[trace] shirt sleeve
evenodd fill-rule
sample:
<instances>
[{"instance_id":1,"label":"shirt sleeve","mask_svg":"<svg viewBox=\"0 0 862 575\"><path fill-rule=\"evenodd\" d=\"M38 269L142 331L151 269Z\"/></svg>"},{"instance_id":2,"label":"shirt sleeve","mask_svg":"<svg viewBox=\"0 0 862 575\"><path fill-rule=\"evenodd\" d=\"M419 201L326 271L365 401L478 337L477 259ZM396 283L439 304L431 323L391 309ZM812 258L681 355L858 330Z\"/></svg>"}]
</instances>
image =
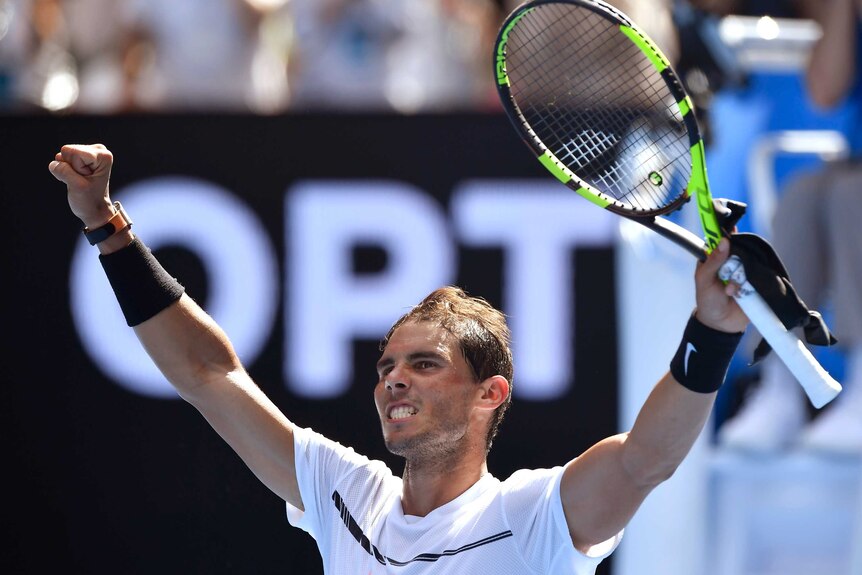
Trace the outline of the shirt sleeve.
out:
<instances>
[{"instance_id":1,"label":"shirt sleeve","mask_svg":"<svg viewBox=\"0 0 862 575\"><path fill-rule=\"evenodd\" d=\"M517 526L516 538L526 561L546 573L565 573L592 574L599 563L616 549L622 539L623 531L583 553L573 546L563 508L560 490L563 467L559 466L549 469L523 470L515 472L504 484L505 495L504 502L509 525Z\"/></svg>"},{"instance_id":2,"label":"shirt sleeve","mask_svg":"<svg viewBox=\"0 0 862 575\"><path fill-rule=\"evenodd\" d=\"M286 507L287 517L290 524L304 530L320 542L325 528L324 519L332 516L330 508L334 508L333 494L339 484L344 483L359 470L363 470L363 478L376 475L381 480L391 474L386 466L381 462L371 460L355 452L352 448L346 447L319 434L308 428L297 428L294 431L296 476L304 511L288 503Z\"/></svg>"}]
</instances>

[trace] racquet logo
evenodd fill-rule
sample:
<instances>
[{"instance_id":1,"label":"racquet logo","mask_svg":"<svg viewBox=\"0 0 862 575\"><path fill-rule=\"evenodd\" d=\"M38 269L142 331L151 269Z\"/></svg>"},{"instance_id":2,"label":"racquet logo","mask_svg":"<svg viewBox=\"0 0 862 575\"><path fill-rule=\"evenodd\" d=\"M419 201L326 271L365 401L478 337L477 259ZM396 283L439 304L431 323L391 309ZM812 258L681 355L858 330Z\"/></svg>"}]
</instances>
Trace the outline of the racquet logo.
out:
<instances>
[{"instance_id":1,"label":"racquet logo","mask_svg":"<svg viewBox=\"0 0 862 575\"><path fill-rule=\"evenodd\" d=\"M717 228L717 223L711 198L708 193L703 193L698 189L697 197L697 201L703 229L706 241L711 251L717 247L720 239L720 232Z\"/></svg>"},{"instance_id":2,"label":"racquet logo","mask_svg":"<svg viewBox=\"0 0 862 575\"><path fill-rule=\"evenodd\" d=\"M497 43L496 58L496 65L495 65L497 81L498 85L509 85L509 81L506 66L506 50L508 41L508 37L510 32L518 22L518 21L533 9L528 9L523 12L512 20L501 32Z\"/></svg>"}]
</instances>

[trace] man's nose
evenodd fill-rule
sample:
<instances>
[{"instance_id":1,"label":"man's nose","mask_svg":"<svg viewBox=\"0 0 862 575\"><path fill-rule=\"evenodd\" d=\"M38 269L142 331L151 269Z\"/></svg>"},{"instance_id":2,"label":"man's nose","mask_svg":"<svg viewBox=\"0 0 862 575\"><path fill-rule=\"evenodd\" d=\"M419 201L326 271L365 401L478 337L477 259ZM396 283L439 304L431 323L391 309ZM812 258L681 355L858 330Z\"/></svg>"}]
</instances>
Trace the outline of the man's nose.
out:
<instances>
[{"instance_id":1,"label":"man's nose","mask_svg":"<svg viewBox=\"0 0 862 575\"><path fill-rule=\"evenodd\" d=\"M403 369L396 367L390 371L385 380L385 385L386 389L392 391L398 389L405 389L409 387L409 378Z\"/></svg>"}]
</instances>

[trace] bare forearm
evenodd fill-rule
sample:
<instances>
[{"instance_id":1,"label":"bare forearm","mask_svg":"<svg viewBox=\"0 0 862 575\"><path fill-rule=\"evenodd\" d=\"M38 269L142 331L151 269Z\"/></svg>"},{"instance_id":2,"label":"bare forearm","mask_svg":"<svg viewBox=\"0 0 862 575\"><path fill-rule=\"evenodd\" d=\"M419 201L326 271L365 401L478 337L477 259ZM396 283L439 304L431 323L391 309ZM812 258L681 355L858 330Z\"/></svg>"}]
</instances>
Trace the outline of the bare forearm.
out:
<instances>
[{"instance_id":1,"label":"bare forearm","mask_svg":"<svg viewBox=\"0 0 862 575\"><path fill-rule=\"evenodd\" d=\"M676 352L670 362L670 369L655 386L641 410L630 433L623 452L623 464L637 483L656 484L670 477L688 453L702 431L711 411L718 390L724 382L728 368L743 333L735 329L744 328L746 321L732 315L723 319L710 305L709 299L704 295L700 299L705 306L690 317Z\"/></svg>"},{"instance_id":2,"label":"bare forearm","mask_svg":"<svg viewBox=\"0 0 862 575\"><path fill-rule=\"evenodd\" d=\"M822 36L813 47L806 71L806 84L808 92L815 105L824 108L830 108L840 103L850 90L855 78L857 11L854 0L817 0L819 17L818 21L822 30Z\"/></svg>"},{"instance_id":3,"label":"bare forearm","mask_svg":"<svg viewBox=\"0 0 862 575\"><path fill-rule=\"evenodd\" d=\"M188 295L183 295L177 302L135 327L135 333L156 365L182 396L204 416L213 428L236 452L261 481L275 493L295 506L303 508L295 476L293 441L293 426L249 376L242 365L225 333Z\"/></svg>"},{"instance_id":4,"label":"bare forearm","mask_svg":"<svg viewBox=\"0 0 862 575\"><path fill-rule=\"evenodd\" d=\"M230 342L220 327L186 294L179 301L134 328L136 335L158 368L186 399L192 399L202 385L211 380L221 380L228 374L242 368Z\"/></svg>"},{"instance_id":5,"label":"bare forearm","mask_svg":"<svg viewBox=\"0 0 862 575\"><path fill-rule=\"evenodd\" d=\"M622 454L622 463L628 473L635 481L644 485L657 485L671 476L689 452L705 426L714 404L716 393L698 393L681 386L669 372L654 387L639 414L624 446Z\"/></svg>"},{"instance_id":6,"label":"bare forearm","mask_svg":"<svg viewBox=\"0 0 862 575\"><path fill-rule=\"evenodd\" d=\"M223 381L225 375L243 369L229 339L220 327L188 295L183 295L180 299L141 323L133 323L136 335L155 364L184 397L190 398L193 391L209 380ZM100 254L104 257L122 250L130 250L135 236L130 229L126 229L97 244Z\"/></svg>"}]
</instances>

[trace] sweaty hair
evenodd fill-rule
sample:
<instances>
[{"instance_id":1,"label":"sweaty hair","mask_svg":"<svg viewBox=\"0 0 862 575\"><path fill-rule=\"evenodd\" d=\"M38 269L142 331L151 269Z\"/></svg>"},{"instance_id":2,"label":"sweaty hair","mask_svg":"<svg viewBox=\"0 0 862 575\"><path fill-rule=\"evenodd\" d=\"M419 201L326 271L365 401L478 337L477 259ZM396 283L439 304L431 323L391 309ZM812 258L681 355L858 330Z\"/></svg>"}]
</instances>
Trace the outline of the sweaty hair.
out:
<instances>
[{"instance_id":1,"label":"sweaty hair","mask_svg":"<svg viewBox=\"0 0 862 575\"><path fill-rule=\"evenodd\" d=\"M497 374L505 377L509 383L509 393L505 400L494 412L486 439L486 450L490 450L492 442L497 433L501 422L511 403L513 364L510 346L510 331L503 313L495 308L481 297L469 295L459 287L448 286L436 290L396 321L380 344L380 351L384 350L396 329L407 322L428 322L442 327L454 336L459 343L463 355L478 383Z\"/></svg>"}]
</instances>

